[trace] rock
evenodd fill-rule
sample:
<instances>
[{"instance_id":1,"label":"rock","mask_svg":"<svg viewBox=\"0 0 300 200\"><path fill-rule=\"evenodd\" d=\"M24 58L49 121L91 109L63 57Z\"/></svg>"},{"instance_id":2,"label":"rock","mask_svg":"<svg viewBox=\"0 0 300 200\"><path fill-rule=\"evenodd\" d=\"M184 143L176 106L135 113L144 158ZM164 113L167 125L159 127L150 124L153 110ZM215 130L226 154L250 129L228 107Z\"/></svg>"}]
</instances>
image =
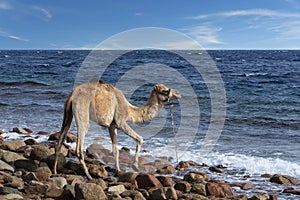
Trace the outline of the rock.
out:
<instances>
[{"instance_id":1,"label":"rock","mask_svg":"<svg viewBox=\"0 0 300 200\"><path fill-rule=\"evenodd\" d=\"M16 133L23 134L28 134L33 132L29 129L17 127L15 127L15 129L14 127L12 131Z\"/></svg>"},{"instance_id":2,"label":"rock","mask_svg":"<svg viewBox=\"0 0 300 200\"><path fill-rule=\"evenodd\" d=\"M184 180L190 182L200 183L209 181L210 179L209 175L204 172L189 172L188 174L184 175Z\"/></svg>"},{"instance_id":3,"label":"rock","mask_svg":"<svg viewBox=\"0 0 300 200\"><path fill-rule=\"evenodd\" d=\"M54 187L49 189L48 189L45 195L47 198L52 198L56 199L61 196L64 190L65 189L60 188L56 188Z\"/></svg>"},{"instance_id":4,"label":"rock","mask_svg":"<svg viewBox=\"0 0 300 200\"><path fill-rule=\"evenodd\" d=\"M123 198L130 198L134 200L146 200L146 199L141 192L132 190L128 190L123 192L119 195Z\"/></svg>"},{"instance_id":5,"label":"rock","mask_svg":"<svg viewBox=\"0 0 300 200\"><path fill-rule=\"evenodd\" d=\"M233 196L234 194L232 189L229 184L224 183L226 182L220 181L211 181L206 184L206 189L207 195L211 195L215 197L220 197Z\"/></svg>"},{"instance_id":6,"label":"rock","mask_svg":"<svg viewBox=\"0 0 300 200\"><path fill-rule=\"evenodd\" d=\"M190 162L184 161L180 161L178 165L176 167L177 170L183 170L187 169L191 167L189 163Z\"/></svg>"},{"instance_id":7,"label":"rock","mask_svg":"<svg viewBox=\"0 0 300 200\"><path fill-rule=\"evenodd\" d=\"M209 170L213 172L219 173L223 173L224 172L220 169L216 167L212 166L213 167L209 167Z\"/></svg>"},{"instance_id":8,"label":"rock","mask_svg":"<svg viewBox=\"0 0 300 200\"><path fill-rule=\"evenodd\" d=\"M107 198L103 190L100 186L93 183L77 183L75 186L75 199L78 200L82 199L89 200L107 200Z\"/></svg>"},{"instance_id":9,"label":"rock","mask_svg":"<svg viewBox=\"0 0 300 200\"><path fill-rule=\"evenodd\" d=\"M26 194L30 194L41 195L39 196L45 195L47 191L50 187L50 186L38 181L33 181L29 182L29 184L25 185L24 190Z\"/></svg>"},{"instance_id":10,"label":"rock","mask_svg":"<svg viewBox=\"0 0 300 200\"><path fill-rule=\"evenodd\" d=\"M167 165L169 166L166 166L156 171L159 173L162 174L172 174L177 171L176 170L172 165Z\"/></svg>"},{"instance_id":11,"label":"rock","mask_svg":"<svg viewBox=\"0 0 300 200\"><path fill-rule=\"evenodd\" d=\"M261 177L266 178L271 178L273 176L270 174L264 173L266 174L262 174Z\"/></svg>"},{"instance_id":12,"label":"rock","mask_svg":"<svg viewBox=\"0 0 300 200\"><path fill-rule=\"evenodd\" d=\"M67 184L67 180L63 177L53 177L49 179L50 181L54 183L56 187L60 189L64 188Z\"/></svg>"},{"instance_id":13,"label":"rock","mask_svg":"<svg viewBox=\"0 0 300 200\"><path fill-rule=\"evenodd\" d=\"M78 183L82 183L84 182L84 178L82 176L78 175L66 174L68 175L64 175L64 177L67 181L68 184L74 186L75 188L75 184Z\"/></svg>"},{"instance_id":14,"label":"rock","mask_svg":"<svg viewBox=\"0 0 300 200\"><path fill-rule=\"evenodd\" d=\"M209 200L208 198L199 194L183 194L179 196L179 199L182 200Z\"/></svg>"},{"instance_id":15,"label":"rock","mask_svg":"<svg viewBox=\"0 0 300 200\"><path fill-rule=\"evenodd\" d=\"M124 173L120 176L118 181L121 182L128 182L134 184L135 182L136 177L138 176L138 172L126 172Z\"/></svg>"},{"instance_id":16,"label":"rock","mask_svg":"<svg viewBox=\"0 0 300 200\"><path fill-rule=\"evenodd\" d=\"M251 182L243 183L238 182L236 183L232 183L230 184L232 188L233 187L239 187L243 190L248 190L253 188L253 184Z\"/></svg>"},{"instance_id":17,"label":"rock","mask_svg":"<svg viewBox=\"0 0 300 200\"><path fill-rule=\"evenodd\" d=\"M239 196L235 196L223 198L221 199L224 200L222 199L226 200L248 200L248 196L246 195L237 195Z\"/></svg>"},{"instance_id":18,"label":"rock","mask_svg":"<svg viewBox=\"0 0 300 200\"><path fill-rule=\"evenodd\" d=\"M108 174L103 165L93 165L89 168L89 172L92 177L101 178L107 178Z\"/></svg>"},{"instance_id":19,"label":"rock","mask_svg":"<svg viewBox=\"0 0 300 200\"><path fill-rule=\"evenodd\" d=\"M110 193L116 194L120 194L124 192L125 191L127 191L124 186L125 185L116 185L114 186L110 186L107 191Z\"/></svg>"},{"instance_id":20,"label":"rock","mask_svg":"<svg viewBox=\"0 0 300 200\"><path fill-rule=\"evenodd\" d=\"M2 160L8 163L12 163L17 160L21 159L25 159L25 157L17 153L4 150L0 149L0 158L2 158Z\"/></svg>"},{"instance_id":21,"label":"rock","mask_svg":"<svg viewBox=\"0 0 300 200\"><path fill-rule=\"evenodd\" d=\"M51 133L44 131L40 131L36 133L39 135L49 135Z\"/></svg>"},{"instance_id":22,"label":"rock","mask_svg":"<svg viewBox=\"0 0 300 200\"><path fill-rule=\"evenodd\" d=\"M57 167L57 171L60 172L63 168L66 163L66 157L62 154L60 154L62 153L58 154ZM50 169L53 169L54 166L55 154L48 156L46 162Z\"/></svg>"},{"instance_id":23,"label":"rock","mask_svg":"<svg viewBox=\"0 0 300 200\"><path fill-rule=\"evenodd\" d=\"M6 194L8 195L3 195L1 199L4 200L19 200L24 199L22 195L16 194Z\"/></svg>"},{"instance_id":24,"label":"rock","mask_svg":"<svg viewBox=\"0 0 300 200\"><path fill-rule=\"evenodd\" d=\"M22 154L25 158L29 158L32 150L33 148L31 146L27 145L25 146L23 146L17 149L16 152L18 153L22 153Z\"/></svg>"},{"instance_id":25,"label":"rock","mask_svg":"<svg viewBox=\"0 0 300 200\"><path fill-rule=\"evenodd\" d=\"M72 143L77 142L77 136L71 133L68 133L66 139L66 140L68 143Z\"/></svg>"},{"instance_id":26,"label":"rock","mask_svg":"<svg viewBox=\"0 0 300 200\"><path fill-rule=\"evenodd\" d=\"M269 194L269 200L277 200L277 195L275 194Z\"/></svg>"},{"instance_id":27,"label":"rock","mask_svg":"<svg viewBox=\"0 0 300 200\"><path fill-rule=\"evenodd\" d=\"M136 178L137 184L139 189L146 189L146 190L162 188L163 186L155 176L150 174L139 174Z\"/></svg>"},{"instance_id":28,"label":"rock","mask_svg":"<svg viewBox=\"0 0 300 200\"><path fill-rule=\"evenodd\" d=\"M283 193L287 193L296 195L300 195L300 190L298 190L294 188L287 188L283 190Z\"/></svg>"},{"instance_id":29,"label":"rock","mask_svg":"<svg viewBox=\"0 0 300 200\"><path fill-rule=\"evenodd\" d=\"M25 173L22 177L22 178L25 182L30 183L28 182L35 180L33 181L38 181L38 179L35 174L36 173L30 172Z\"/></svg>"},{"instance_id":30,"label":"rock","mask_svg":"<svg viewBox=\"0 0 300 200\"><path fill-rule=\"evenodd\" d=\"M21 147L26 145L26 143L24 141L20 140L15 140L17 141L13 141L5 143L4 148L9 150L11 151L15 151Z\"/></svg>"},{"instance_id":31,"label":"rock","mask_svg":"<svg viewBox=\"0 0 300 200\"><path fill-rule=\"evenodd\" d=\"M190 183L189 183L186 181L180 181L182 182L177 182L174 186L175 189L183 192L184 193L185 193L191 190L191 186Z\"/></svg>"},{"instance_id":32,"label":"rock","mask_svg":"<svg viewBox=\"0 0 300 200\"><path fill-rule=\"evenodd\" d=\"M86 153L88 157L96 159L101 159L105 156L107 156L111 154L111 151L103 147L102 145L98 144L94 144L90 145L86 150Z\"/></svg>"},{"instance_id":33,"label":"rock","mask_svg":"<svg viewBox=\"0 0 300 200\"><path fill-rule=\"evenodd\" d=\"M60 140L59 139L61 135L61 132L60 131L55 133L49 135L49 136L48 140L52 141L56 140Z\"/></svg>"},{"instance_id":34,"label":"rock","mask_svg":"<svg viewBox=\"0 0 300 200\"><path fill-rule=\"evenodd\" d=\"M52 175L52 174L51 170L47 167L41 167L37 168L37 169L35 173L36 176L39 181L48 181Z\"/></svg>"},{"instance_id":35,"label":"rock","mask_svg":"<svg viewBox=\"0 0 300 200\"><path fill-rule=\"evenodd\" d=\"M290 176L284 175L274 174L276 175L274 175L270 178L270 182L281 184L288 185L297 185L299 184L296 179Z\"/></svg>"},{"instance_id":36,"label":"rock","mask_svg":"<svg viewBox=\"0 0 300 200\"><path fill-rule=\"evenodd\" d=\"M12 166L1 160L0 161L0 171L3 171L14 172L14 168Z\"/></svg>"},{"instance_id":37,"label":"rock","mask_svg":"<svg viewBox=\"0 0 300 200\"><path fill-rule=\"evenodd\" d=\"M65 168L69 169L70 170L75 174L80 175L85 175L85 173L81 164L80 162L79 164L79 161L72 159L71 159L65 164Z\"/></svg>"},{"instance_id":38,"label":"rock","mask_svg":"<svg viewBox=\"0 0 300 200\"><path fill-rule=\"evenodd\" d=\"M22 195L22 192L21 192L16 189L9 187L3 186L5 187L1 187L0 189L0 193L1 195L10 194L17 194Z\"/></svg>"},{"instance_id":39,"label":"rock","mask_svg":"<svg viewBox=\"0 0 300 200\"><path fill-rule=\"evenodd\" d=\"M164 176L157 176L156 178L162 183L163 187L166 187L173 186L174 182L172 177Z\"/></svg>"},{"instance_id":40,"label":"rock","mask_svg":"<svg viewBox=\"0 0 300 200\"><path fill-rule=\"evenodd\" d=\"M255 195L248 199L251 200L269 200L269 195L267 194L255 194Z\"/></svg>"},{"instance_id":41,"label":"rock","mask_svg":"<svg viewBox=\"0 0 300 200\"><path fill-rule=\"evenodd\" d=\"M175 189L172 187L165 187L161 188L158 189L154 190L153 189L152 195L152 199L155 200L176 200L178 199L177 196Z\"/></svg>"},{"instance_id":42,"label":"rock","mask_svg":"<svg viewBox=\"0 0 300 200\"><path fill-rule=\"evenodd\" d=\"M192 185L191 192L205 196L207 195L206 190L206 185L201 183L196 183Z\"/></svg>"},{"instance_id":43,"label":"rock","mask_svg":"<svg viewBox=\"0 0 300 200\"><path fill-rule=\"evenodd\" d=\"M130 153L130 148L126 147L122 147L121 149L122 151Z\"/></svg>"},{"instance_id":44,"label":"rock","mask_svg":"<svg viewBox=\"0 0 300 200\"><path fill-rule=\"evenodd\" d=\"M55 149L50 149L46 147L38 145L34 145L33 147L32 145L33 149L31 152L30 158L34 160L38 160L39 161L55 153L54 150Z\"/></svg>"},{"instance_id":45,"label":"rock","mask_svg":"<svg viewBox=\"0 0 300 200\"><path fill-rule=\"evenodd\" d=\"M35 161L31 160L23 159L19 159L21 160L17 160L14 162L14 166L18 169L23 169L27 171L36 171L37 167L38 169L38 165Z\"/></svg>"},{"instance_id":46,"label":"rock","mask_svg":"<svg viewBox=\"0 0 300 200\"><path fill-rule=\"evenodd\" d=\"M0 172L0 183L5 183L5 186L15 188L19 190L22 190L24 187L24 183L22 179L18 177L14 176L4 172Z\"/></svg>"}]
</instances>

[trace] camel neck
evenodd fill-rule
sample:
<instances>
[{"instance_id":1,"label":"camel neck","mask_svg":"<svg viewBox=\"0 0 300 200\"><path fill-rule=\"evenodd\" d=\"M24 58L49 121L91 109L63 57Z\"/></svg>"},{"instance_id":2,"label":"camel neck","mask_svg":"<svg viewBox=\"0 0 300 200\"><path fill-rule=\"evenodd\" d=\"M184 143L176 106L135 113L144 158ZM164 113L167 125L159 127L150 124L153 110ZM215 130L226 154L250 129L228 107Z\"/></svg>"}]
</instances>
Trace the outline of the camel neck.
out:
<instances>
[{"instance_id":1,"label":"camel neck","mask_svg":"<svg viewBox=\"0 0 300 200\"><path fill-rule=\"evenodd\" d=\"M163 106L163 103L158 101L158 100L154 90L152 92L149 99L148 100L147 104L145 106L141 107L132 106L130 112L130 116L132 122L137 124L149 121L157 115L157 114Z\"/></svg>"}]
</instances>

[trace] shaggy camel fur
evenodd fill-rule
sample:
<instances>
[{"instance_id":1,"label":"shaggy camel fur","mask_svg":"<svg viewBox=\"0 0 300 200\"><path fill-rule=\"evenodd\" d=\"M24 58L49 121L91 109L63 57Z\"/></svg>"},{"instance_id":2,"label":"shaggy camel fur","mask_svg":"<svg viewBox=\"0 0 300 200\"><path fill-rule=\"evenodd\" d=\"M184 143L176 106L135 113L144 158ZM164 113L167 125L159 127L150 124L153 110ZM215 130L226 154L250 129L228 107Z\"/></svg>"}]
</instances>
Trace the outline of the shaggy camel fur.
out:
<instances>
[{"instance_id":1,"label":"shaggy camel fur","mask_svg":"<svg viewBox=\"0 0 300 200\"><path fill-rule=\"evenodd\" d=\"M56 147L54 167L54 173L56 173L58 155L64 140L71 125L73 116L74 115L77 127L78 139L76 149L76 153L87 177L92 180L85 163L83 149L84 138L88 130L89 120L91 120L102 126L107 127L112 141L112 148L115 159L116 170L120 171L119 164L119 153L117 145L117 128L135 140L137 144L133 166L133 168L138 169L138 157L143 140L127 123L128 121L136 124L145 122L151 120L159 111L164 105L164 103L170 100L181 98L180 92L168 88L162 84L155 85L153 90L147 103L144 107L137 107L130 104L121 91L113 86L106 84L97 78L95 78L75 88L66 101L64 109L64 116L61 131L61 136Z\"/></svg>"}]
</instances>

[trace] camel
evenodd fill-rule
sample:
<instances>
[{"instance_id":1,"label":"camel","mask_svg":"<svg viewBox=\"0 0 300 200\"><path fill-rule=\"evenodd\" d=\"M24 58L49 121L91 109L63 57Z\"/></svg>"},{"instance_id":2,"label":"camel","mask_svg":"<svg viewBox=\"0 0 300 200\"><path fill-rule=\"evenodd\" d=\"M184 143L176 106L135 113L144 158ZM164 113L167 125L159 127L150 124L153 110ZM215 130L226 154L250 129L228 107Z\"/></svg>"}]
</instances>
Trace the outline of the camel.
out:
<instances>
[{"instance_id":1,"label":"camel","mask_svg":"<svg viewBox=\"0 0 300 200\"><path fill-rule=\"evenodd\" d=\"M150 120L157 115L157 114L164 105L164 103L174 99L182 98L179 92L173 89L168 88L162 84L156 84L145 106L141 107L136 107L128 102L122 91L111 85L105 83L97 78L93 78L92 80L76 87L67 99L64 106L64 112L63 121L61 129L61 135L55 149L54 174L57 174L57 161L60 150L70 128L74 114L78 137L76 147L76 153L88 179L92 179L85 163L83 149L84 139L89 127L89 119L95 122L99 125L108 128L108 129L112 143L112 149L115 161L115 166L117 171L120 171L119 162L119 152L117 144L117 128L135 140L136 144L136 149L132 168L138 170L138 158L142 143L143 143L143 138L134 131L126 122L131 122L136 124L146 122Z\"/></svg>"}]
</instances>

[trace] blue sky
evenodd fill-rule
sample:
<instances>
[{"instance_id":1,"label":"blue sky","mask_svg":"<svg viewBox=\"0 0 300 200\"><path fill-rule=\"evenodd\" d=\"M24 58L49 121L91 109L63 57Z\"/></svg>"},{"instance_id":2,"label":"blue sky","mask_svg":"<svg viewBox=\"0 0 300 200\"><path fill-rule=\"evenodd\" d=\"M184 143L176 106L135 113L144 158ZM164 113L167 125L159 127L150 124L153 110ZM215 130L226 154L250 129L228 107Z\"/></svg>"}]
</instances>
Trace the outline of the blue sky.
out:
<instances>
[{"instance_id":1,"label":"blue sky","mask_svg":"<svg viewBox=\"0 0 300 200\"><path fill-rule=\"evenodd\" d=\"M31 0L0 0L0 49L87 49L95 47L102 41L118 33L135 28L150 27L158 27L171 29L184 33L195 40L207 49L300 49L300 0L200 0L178 1L180 0L166 1L117 0L113 1L92 0L88 1L76 0L45 0L41 1Z\"/></svg>"}]
</instances>

